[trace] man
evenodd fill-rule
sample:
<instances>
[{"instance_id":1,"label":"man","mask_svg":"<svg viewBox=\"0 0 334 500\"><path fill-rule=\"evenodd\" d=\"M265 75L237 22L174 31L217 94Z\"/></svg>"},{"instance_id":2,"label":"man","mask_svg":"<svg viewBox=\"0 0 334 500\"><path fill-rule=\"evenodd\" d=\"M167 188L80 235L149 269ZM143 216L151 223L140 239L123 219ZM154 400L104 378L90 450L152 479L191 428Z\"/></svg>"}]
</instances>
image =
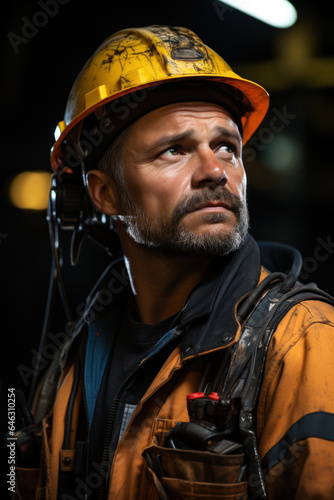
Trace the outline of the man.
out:
<instances>
[{"instance_id":1,"label":"man","mask_svg":"<svg viewBox=\"0 0 334 500\"><path fill-rule=\"evenodd\" d=\"M244 322L239 314L245 299L269 273L261 264L259 247L248 234L248 215L246 201L246 176L242 161L242 147L262 120L268 108L268 97L263 88L236 75L225 62L187 29L153 26L119 32L102 44L83 69L73 87L52 155L53 169L63 171L85 170L91 199L98 210L114 219L123 255L115 258L90 296L83 317L61 355L62 373L51 412L43 420L42 471L17 471L22 499L38 497L51 499L94 498L122 499L191 498L263 498L262 475L254 477L238 443L237 427L230 433L234 453L213 453L208 449L168 449L164 437L179 422L189 422L186 397L191 401L208 388L206 373L217 373L217 381L229 367L227 356L238 343ZM334 497L333 392L333 306L319 300L304 300L285 312L270 342L254 418L256 422L256 444L253 456L259 456L269 499L330 499ZM287 271L288 260L295 269L298 255L274 246L261 254L270 271ZM207 391L208 399L221 401L218 393ZM243 370L236 379L240 386L247 376Z\"/></svg>"}]
</instances>

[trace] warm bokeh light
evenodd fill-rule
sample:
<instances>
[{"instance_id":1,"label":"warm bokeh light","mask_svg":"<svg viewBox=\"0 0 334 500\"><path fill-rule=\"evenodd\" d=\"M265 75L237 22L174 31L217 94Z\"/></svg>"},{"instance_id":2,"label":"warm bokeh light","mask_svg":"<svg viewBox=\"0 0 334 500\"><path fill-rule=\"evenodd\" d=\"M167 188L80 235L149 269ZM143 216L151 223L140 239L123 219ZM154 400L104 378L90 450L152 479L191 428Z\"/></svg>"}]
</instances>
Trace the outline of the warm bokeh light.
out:
<instances>
[{"instance_id":1,"label":"warm bokeh light","mask_svg":"<svg viewBox=\"0 0 334 500\"><path fill-rule=\"evenodd\" d=\"M51 183L51 173L42 171L27 171L19 174L14 178L10 185L9 192L10 199L14 206L21 209L36 210L46 210L48 203L48 199Z\"/></svg>"}]
</instances>

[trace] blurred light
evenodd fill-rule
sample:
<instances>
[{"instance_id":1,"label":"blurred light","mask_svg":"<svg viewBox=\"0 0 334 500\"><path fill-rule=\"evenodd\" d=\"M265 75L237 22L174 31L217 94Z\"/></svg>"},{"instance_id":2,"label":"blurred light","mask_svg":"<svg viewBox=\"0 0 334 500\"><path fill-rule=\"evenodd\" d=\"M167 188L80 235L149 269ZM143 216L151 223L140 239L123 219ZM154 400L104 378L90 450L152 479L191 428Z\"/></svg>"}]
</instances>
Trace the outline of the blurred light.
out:
<instances>
[{"instance_id":1,"label":"blurred light","mask_svg":"<svg viewBox=\"0 0 334 500\"><path fill-rule=\"evenodd\" d=\"M275 137L275 139L265 148L263 155L266 160L267 166L269 169L281 174L289 173L290 174L296 173L299 169L303 160L303 153L300 144L291 136L283 132Z\"/></svg>"},{"instance_id":2,"label":"blurred light","mask_svg":"<svg viewBox=\"0 0 334 500\"><path fill-rule=\"evenodd\" d=\"M222 3L226 4L272 26L280 28L287 28L293 25L297 19L297 12L293 5L287 0L224 0Z\"/></svg>"},{"instance_id":3,"label":"blurred light","mask_svg":"<svg viewBox=\"0 0 334 500\"><path fill-rule=\"evenodd\" d=\"M28 172L23 172L16 176L11 183L9 189L9 193L10 199L13 205L20 209L39 210L45 210L48 204L48 200L51 184L51 173L39 171L26 171Z\"/></svg>"}]
</instances>

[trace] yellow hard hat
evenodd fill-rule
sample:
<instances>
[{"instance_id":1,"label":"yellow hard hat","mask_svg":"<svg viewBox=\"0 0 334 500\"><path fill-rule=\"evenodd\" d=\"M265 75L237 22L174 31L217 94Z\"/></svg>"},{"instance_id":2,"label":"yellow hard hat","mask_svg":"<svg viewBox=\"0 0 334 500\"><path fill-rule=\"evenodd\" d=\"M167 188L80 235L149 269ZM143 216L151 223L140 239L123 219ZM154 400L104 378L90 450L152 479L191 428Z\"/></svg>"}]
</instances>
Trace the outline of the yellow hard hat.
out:
<instances>
[{"instance_id":1,"label":"yellow hard hat","mask_svg":"<svg viewBox=\"0 0 334 500\"><path fill-rule=\"evenodd\" d=\"M99 157L94 152L105 149L115 135L139 117L153 109L170 103L194 100L216 102L227 108L233 115L243 133L243 144L251 137L265 116L269 105L269 96L261 86L237 75L219 55L203 43L197 35L185 28L153 25L145 27L124 29L106 39L84 66L74 83L66 105L64 120L58 123L55 133L56 141L51 152L51 165L53 170L63 169L70 170L89 156L91 162Z\"/></svg>"}]
</instances>

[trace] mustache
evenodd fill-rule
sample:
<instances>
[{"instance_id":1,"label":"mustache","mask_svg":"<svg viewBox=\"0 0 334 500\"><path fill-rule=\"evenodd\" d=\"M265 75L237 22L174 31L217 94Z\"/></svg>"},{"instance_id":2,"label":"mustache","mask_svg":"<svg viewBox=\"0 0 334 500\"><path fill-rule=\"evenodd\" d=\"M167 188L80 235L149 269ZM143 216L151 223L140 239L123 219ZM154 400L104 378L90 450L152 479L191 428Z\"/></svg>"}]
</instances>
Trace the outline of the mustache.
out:
<instances>
[{"instance_id":1,"label":"mustache","mask_svg":"<svg viewBox=\"0 0 334 500\"><path fill-rule=\"evenodd\" d=\"M214 191L210 188L203 188L203 190L193 195L183 199L175 208L173 214L173 222L176 223L180 221L185 215L197 209L201 205L212 201L221 202L227 205L229 209L235 213L237 219L239 219L240 213L244 205L243 201L236 195L223 186L219 186Z\"/></svg>"}]
</instances>

